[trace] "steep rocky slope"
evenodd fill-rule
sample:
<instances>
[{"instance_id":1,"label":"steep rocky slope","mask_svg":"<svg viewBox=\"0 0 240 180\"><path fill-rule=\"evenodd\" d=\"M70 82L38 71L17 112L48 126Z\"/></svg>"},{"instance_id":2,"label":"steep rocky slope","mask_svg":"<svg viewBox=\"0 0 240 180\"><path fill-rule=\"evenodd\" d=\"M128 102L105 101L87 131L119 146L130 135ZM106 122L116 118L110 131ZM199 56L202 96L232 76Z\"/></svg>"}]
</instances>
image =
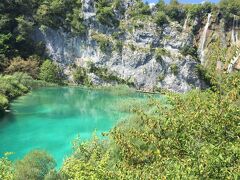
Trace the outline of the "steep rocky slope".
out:
<instances>
[{"instance_id":1,"label":"steep rocky slope","mask_svg":"<svg viewBox=\"0 0 240 180\"><path fill-rule=\"evenodd\" d=\"M185 92L193 88L203 88L207 86L198 74L197 67L200 64L207 66L208 55L212 53L207 50L211 43L217 39L221 39L221 45L229 48L238 44L237 29L238 25L236 17L233 26L233 30L225 31L224 26L219 14L207 14L203 21L197 17L192 19L187 16L184 22L169 21L169 23L158 27L152 18L156 12L155 6L151 8L151 16L141 20L130 18L128 11L134 6L134 2L130 1L122 1L121 7L126 10L123 15L117 11L114 11L120 22L119 27L111 27L101 24L96 18L96 5L93 0L84 0L82 6L82 14L87 30L83 35L75 35L62 29L53 29L46 27L37 28L33 38L38 41L45 41L47 52L51 58L62 66L66 75L72 80L72 76L73 64L83 67L88 68L89 64L93 64L97 67L103 67L108 69L108 72L126 81L134 84L138 89L149 90L156 88L162 88L171 90L177 92ZM87 74L93 84L101 84L108 83L93 73ZM198 56L189 55L183 52L187 49L198 46ZM234 67L240 57L237 54L230 68ZM198 32L192 33L197 26Z\"/></svg>"}]
</instances>

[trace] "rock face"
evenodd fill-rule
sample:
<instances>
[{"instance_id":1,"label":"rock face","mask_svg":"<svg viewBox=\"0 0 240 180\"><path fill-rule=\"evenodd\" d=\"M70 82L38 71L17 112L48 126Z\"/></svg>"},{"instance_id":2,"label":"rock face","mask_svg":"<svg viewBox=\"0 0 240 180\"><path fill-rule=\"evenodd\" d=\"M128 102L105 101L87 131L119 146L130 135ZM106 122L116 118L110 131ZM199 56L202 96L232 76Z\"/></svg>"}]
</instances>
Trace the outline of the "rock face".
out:
<instances>
[{"instance_id":1,"label":"rock face","mask_svg":"<svg viewBox=\"0 0 240 180\"><path fill-rule=\"evenodd\" d=\"M93 0L83 0L83 11L84 23L88 28L86 34L81 36L75 36L69 32L65 32L61 29L55 30L48 28L44 30L37 29L34 35L34 39L38 41L45 41L47 52L50 57L66 69L66 74L70 76L69 67L73 64L80 66L86 67L89 62L93 63L98 67L106 67L112 73L122 79L132 82L138 89L147 90L151 90L154 88L163 88L177 92L185 92L195 88L203 88L205 85L198 76L196 71L196 67L199 63L195 58L188 56L184 56L180 53L183 46L193 46L194 42L194 37L191 32L191 28L186 25L184 27L175 21L161 27L157 27L155 23L150 20L145 22L133 22L139 26L131 26L132 21L129 19L127 14L119 20L125 25L120 28L107 27L101 24L96 20L96 11ZM97 38L108 40L108 45L106 51L101 50L101 46ZM92 78L93 83L100 84L104 82L93 74L89 74L89 77ZM156 53L159 49L164 50L160 57ZM131 6L131 1L126 1L125 7ZM112 37L114 33L121 34L116 38ZM116 47L121 42L120 50Z\"/></svg>"}]
</instances>

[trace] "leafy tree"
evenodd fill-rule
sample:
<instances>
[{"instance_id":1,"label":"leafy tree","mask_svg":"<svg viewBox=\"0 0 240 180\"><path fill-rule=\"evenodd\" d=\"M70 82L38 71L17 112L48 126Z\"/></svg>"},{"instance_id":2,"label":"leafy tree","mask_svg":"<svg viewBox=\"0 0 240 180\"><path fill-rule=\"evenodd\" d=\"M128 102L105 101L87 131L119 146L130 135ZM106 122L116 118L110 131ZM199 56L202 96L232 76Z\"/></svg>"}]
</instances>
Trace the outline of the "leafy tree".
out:
<instances>
[{"instance_id":1,"label":"leafy tree","mask_svg":"<svg viewBox=\"0 0 240 180\"><path fill-rule=\"evenodd\" d=\"M119 25L119 21L116 16L114 12L114 10L111 3L110 3L106 0L98 0L96 4L97 10L97 18L99 22L105 25L112 27L117 26Z\"/></svg>"},{"instance_id":2,"label":"leafy tree","mask_svg":"<svg viewBox=\"0 0 240 180\"><path fill-rule=\"evenodd\" d=\"M231 27L232 25L233 19L233 15L235 15L240 16L240 2L237 0L221 0L219 4L220 8L220 10L222 13L222 15L225 19L226 27Z\"/></svg>"},{"instance_id":3,"label":"leafy tree","mask_svg":"<svg viewBox=\"0 0 240 180\"><path fill-rule=\"evenodd\" d=\"M43 80L47 82L54 83L61 83L61 71L59 67L50 60L46 60L41 66L40 68L40 72L39 76L41 80Z\"/></svg>"},{"instance_id":4,"label":"leafy tree","mask_svg":"<svg viewBox=\"0 0 240 180\"><path fill-rule=\"evenodd\" d=\"M73 75L73 76L75 83L80 84L90 85L87 74L86 69L85 69L81 67L78 67L74 70Z\"/></svg>"},{"instance_id":5,"label":"leafy tree","mask_svg":"<svg viewBox=\"0 0 240 180\"><path fill-rule=\"evenodd\" d=\"M175 21L181 22L181 20L185 17L185 13L183 8L181 4L176 0L171 0L169 5L166 8L166 14L173 20L177 20Z\"/></svg>"},{"instance_id":6,"label":"leafy tree","mask_svg":"<svg viewBox=\"0 0 240 180\"><path fill-rule=\"evenodd\" d=\"M165 11L166 5L164 1L165 0L159 0L159 1L156 5L157 9L160 11Z\"/></svg>"},{"instance_id":7,"label":"leafy tree","mask_svg":"<svg viewBox=\"0 0 240 180\"><path fill-rule=\"evenodd\" d=\"M131 11L129 13L131 17L139 19L139 18L141 19L147 16L151 15L151 11L149 5L142 2L142 1L139 1L135 2L134 6L130 9Z\"/></svg>"},{"instance_id":8,"label":"leafy tree","mask_svg":"<svg viewBox=\"0 0 240 180\"><path fill-rule=\"evenodd\" d=\"M64 8L65 4L64 5L64 0L54 0L50 1L46 0L41 4L37 10L36 15L35 17L38 22L44 25L49 26L53 28L57 28L61 26L63 26L63 21L65 18Z\"/></svg>"},{"instance_id":9,"label":"leafy tree","mask_svg":"<svg viewBox=\"0 0 240 180\"><path fill-rule=\"evenodd\" d=\"M16 72L23 72L28 74L34 78L37 79L39 74L39 61L37 61L37 59L33 58L35 59L31 58L31 57L26 60L23 59L19 57L16 57L11 61L9 66L6 70L6 72L12 74Z\"/></svg>"},{"instance_id":10,"label":"leafy tree","mask_svg":"<svg viewBox=\"0 0 240 180\"><path fill-rule=\"evenodd\" d=\"M23 158L23 159L16 162L15 167L14 179L19 180L31 179L38 180L43 180L46 175L55 168L56 164L53 158L43 151L32 151Z\"/></svg>"}]
</instances>

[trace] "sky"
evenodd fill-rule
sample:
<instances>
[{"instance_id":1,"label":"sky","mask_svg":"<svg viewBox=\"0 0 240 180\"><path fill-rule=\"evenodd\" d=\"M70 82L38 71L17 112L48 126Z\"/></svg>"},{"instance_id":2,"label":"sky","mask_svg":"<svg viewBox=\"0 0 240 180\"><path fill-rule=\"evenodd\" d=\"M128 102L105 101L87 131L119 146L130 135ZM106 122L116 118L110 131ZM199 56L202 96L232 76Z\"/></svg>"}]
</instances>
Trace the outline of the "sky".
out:
<instances>
[{"instance_id":1,"label":"sky","mask_svg":"<svg viewBox=\"0 0 240 180\"><path fill-rule=\"evenodd\" d=\"M179 0L179 2L184 3L200 3L204 1L202 0ZM144 0L146 3L148 1L150 3L156 3L160 0ZM219 0L208 0L211 2L215 3L219 2ZM165 0L166 3L170 1L171 0Z\"/></svg>"}]
</instances>

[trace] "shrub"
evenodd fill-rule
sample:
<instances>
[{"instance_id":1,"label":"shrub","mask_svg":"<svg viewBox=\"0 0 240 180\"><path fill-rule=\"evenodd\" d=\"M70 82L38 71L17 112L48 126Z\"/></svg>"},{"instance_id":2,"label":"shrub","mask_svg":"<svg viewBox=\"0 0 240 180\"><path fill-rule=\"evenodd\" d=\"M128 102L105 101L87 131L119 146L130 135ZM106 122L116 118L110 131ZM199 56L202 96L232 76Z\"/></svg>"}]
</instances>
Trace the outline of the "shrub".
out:
<instances>
[{"instance_id":1,"label":"shrub","mask_svg":"<svg viewBox=\"0 0 240 180\"><path fill-rule=\"evenodd\" d=\"M81 67L77 67L74 71L73 74L74 82L78 84L88 85L92 85L91 84L89 81L88 76L86 71L87 70Z\"/></svg>"},{"instance_id":2,"label":"shrub","mask_svg":"<svg viewBox=\"0 0 240 180\"><path fill-rule=\"evenodd\" d=\"M180 49L180 53L185 56L190 55L195 58L197 59L198 57L198 52L196 51L198 51L196 46L184 45L186 46L184 46Z\"/></svg>"},{"instance_id":3,"label":"shrub","mask_svg":"<svg viewBox=\"0 0 240 180\"><path fill-rule=\"evenodd\" d=\"M158 79L160 82L164 80L165 79L165 75L164 74L160 74L158 77Z\"/></svg>"},{"instance_id":4,"label":"shrub","mask_svg":"<svg viewBox=\"0 0 240 180\"><path fill-rule=\"evenodd\" d=\"M239 138L238 134L239 111L239 107L237 103L239 99L239 75L226 79L226 85L231 84L231 89L222 94L218 92L197 90L184 94L165 93L165 100L152 98L141 103L148 106L146 107L139 106L132 109L132 116L128 116L126 120L121 122L107 134L110 139L101 141L97 139L86 143L74 143L74 154L64 162L61 172L69 179L87 179L91 178L100 179L171 179L179 178L188 179L238 179L240 161L239 154Z\"/></svg>"},{"instance_id":5,"label":"shrub","mask_svg":"<svg viewBox=\"0 0 240 180\"><path fill-rule=\"evenodd\" d=\"M240 16L240 2L237 0L221 0L219 4L221 13L225 20L226 26L227 28L228 26L228 28L232 26L233 19L233 15L235 15Z\"/></svg>"},{"instance_id":6,"label":"shrub","mask_svg":"<svg viewBox=\"0 0 240 180\"><path fill-rule=\"evenodd\" d=\"M31 76L36 79L37 77L38 79L39 71L39 61L38 61L34 59L30 58L26 60L23 59L19 57L15 58L11 61L9 66L6 70L7 73L12 74L16 72L21 72L29 74Z\"/></svg>"},{"instance_id":7,"label":"shrub","mask_svg":"<svg viewBox=\"0 0 240 180\"><path fill-rule=\"evenodd\" d=\"M151 15L151 11L149 5L144 3L140 1L136 2L129 13L131 17L139 19L143 19L145 15L146 16L147 16Z\"/></svg>"},{"instance_id":8,"label":"shrub","mask_svg":"<svg viewBox=\"0 0 240 180\"><path fill-rule=\"evenodd\" d=\"M22 84L15 78L12 76L0 76L0 93L7 97L8 99L12 99L21 95L27 92L28 92L28 88Z\"/></svg>"},{"instance_id":9,"label":"shrub","mask_svg":"<svg viewBox=\"0 0 240 180\"><path fill-rule=\"evenodd\" d=\"M120 53L122 53L123 47L123 42L122 41L118 41L117 39L115 46L116 50Z\"/></svg>"},{"instance_id":10,"label":"shrub","mask_svg":"<svg viewBox=\"0 0 240 180\"><path fill-rule=\"evenodd\" d=\"M162 48L156 48L155 51L155 55L156 61L162 64L162 59L163 61L162 56L169 56L170 54L166 49Z\"/></svg>"},{"instance_id":11,"label":"shrub","mask_svg":"<svg viewBox=\"0 0 240 180\"><path fill-rule=\"evenodd\" d=\"M181 22L181 20L185 17L185 13L184 10L180 4L177 0L171 0L170 4L166 7L166 13L170 19L171 18L173 20L180 22Z\"/></svg>"},{"instance_id":12,"label":"shrub","mask_svg":"<svg viewBox=\"0 0 240 180\"><path fill-rule=\"evenodd\" d=\"M178 68L177 64L173 64L170 66L171 72L175 75L177 75L179 70L179 66Z\"/></svg>"},{"instance_id":13,"label":"shrub","mask_svg":"<svg viewBox=\"0 0 240 180\"><path fill-rule=\"evenodd\" d=\"M7 108L9 104L9 102L6 96L1 94L0 95L0 111L1 111Z\"/></svg>"},{"instance_id":14,"label":"shrub","mask_svg":"<svg viewBox=\"0 0 240 180\"><path fill-rule=\"evenodd\" d=\"M212 3L206 2L202 4L193 4L186 6L186 8L188 12L188 13L190 16L190 18L194 19L196 17L200 18L200 19L205 17L206 14L211 12L213 7L212 6L214 5L210 4Z\"/></svg>"},{"instance_id":15,"label":"shrub","mask_svg":"<svg viewBox=\"0 0 240 180\"><path fill-rule=\"evenodd\" d=\"M100 47L100 49L101 51L106 53L107 52L111 52L112 44L112 43L109 38L110 37L108 37L105 35L96 33L92 35L92 37L96 42L97 40L97 42Z\"/></svg>"},{"instance_id":16,"label":"shrub","mask_svg":"<svg viewBox=\"0 0 240 180\"><path fill-rule=\"evenodd\" d=\"M107 25L111 27L118 26L119 26L119 21L116 17L114 13L113 8L110 3L105 0L101 0L103 1L98 1L96 5L97 9L97 16L96 16L99 22L105 25Z\"/></svg>"},{"instance_id":17,"label":"shrub","mask_svg":"<svg viewBox=\"0 0 240 180\"><path fill-rule=\"evenodd\" d=\"M39 151L35 150L37 151L33 151L26 155L23 159L16 162L15 167L15 171L14 176L16 180L30 179L39 180L43 180L46 175L55 168L56 164L53 158L45 152L43 151Z\"/></svg>"},{"instance_id":18,"label":"shrub","mask_svg":"<svg viewBox=\"0 0 240 180\"><path fill-rule=\"evenodd\" d=\"M155 19L155 23L159 26L161 26L168 23L167 17L166 16L164 12L162 11L158 11L160 12L157 12Z\"/></svg>"},{"instance_id":19,"label":"shrub","mask_svg":"<svg viewBox=\"0 0 240 180\"><path fill-rule=\"evenodd\" d=\"M11 154L7 153L3 156L5 157L0 158L0 179L5 180L13 180L13 175L14 171L12 162L8 159L8 155L9 155Z\"/></svg>"},{"instance_id":20,"label":"shrub","mask_svg":"<svg viewBox=\"0 0 240 180\"><path fill-rule=\"evenodd\" d=\"M135 51L136 49L135 45L133 44L129 44L131 51Z\"/></svg>"},{"instance_id":21,"label":"shrub","mask_svg":"<svg viewBox=\"0 0 240 180\"><path fill-rule=\"evenodd\" d=\"M80 35L84 34L86 31L86 27L83 23L83 19L80 9L74 9L72 14L71 15L71 22L70 22L72 29L75 34Z\"/></svg>"},{"instance_id":22,"label":"shrub","mask_svg":"<svg viewBox=\"0 0 240 180\"><path fill-rule=\"evenodd\" d=\"M40 68L40 72L39 76L41 80L51 83L59 83L57 84L61 83L61 72L60 67L55 64L50 60L46 60L41 66Z\"/></svg>"}]
</instances>

